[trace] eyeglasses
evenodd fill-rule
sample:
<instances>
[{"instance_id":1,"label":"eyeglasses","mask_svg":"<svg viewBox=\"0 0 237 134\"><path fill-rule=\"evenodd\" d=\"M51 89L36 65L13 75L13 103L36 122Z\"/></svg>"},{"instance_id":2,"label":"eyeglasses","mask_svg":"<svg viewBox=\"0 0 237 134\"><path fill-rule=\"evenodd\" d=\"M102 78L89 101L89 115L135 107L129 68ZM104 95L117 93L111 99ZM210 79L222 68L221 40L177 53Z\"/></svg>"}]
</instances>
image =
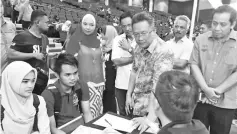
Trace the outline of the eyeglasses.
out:
<instances>
[{"instance_id":1,"label":"eyeglasses","mask_svg":"<svg viewBox=\"0 0 237 134\"><path fill-rule=\"evenodd\" d=\"M146 36L152 32L153 31L144 31L140 33L136 33L134 32L133 34L135 38L142 37Z\"/></svg>"}]
</instances>

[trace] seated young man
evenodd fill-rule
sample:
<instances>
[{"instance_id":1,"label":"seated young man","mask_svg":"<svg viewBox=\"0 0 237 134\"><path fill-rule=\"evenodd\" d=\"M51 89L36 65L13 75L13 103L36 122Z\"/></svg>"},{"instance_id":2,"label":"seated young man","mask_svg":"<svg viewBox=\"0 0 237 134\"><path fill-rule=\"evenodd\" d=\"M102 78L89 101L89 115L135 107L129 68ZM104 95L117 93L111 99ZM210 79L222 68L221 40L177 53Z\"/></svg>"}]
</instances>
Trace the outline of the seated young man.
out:
<instances>
[{"instance_id":1,"label":"seated young man","mask_svg":"<svg viewBox=\"0 0 237 134\"><path fill-rule=\"evenodd\" d=\"M199 96L198 86L195 80L189 75L185 73L178 71L167 71L160 75L156 88L154 95L156 99L156 103L152 104L155 109L155 113L159 120L160 124L160 129L158 134L210 134L204 125L204 124L197 120L192 119L195 107L196 107ZM143 117L133 119L136 126L141 125L141 121L145 122L149 126L153 123Z\"/></svg>"},{"instance_id":2,"label":"seated young man","mask_svg":"<svg viewBox=\"0 0 237 134\"><path fill-rule=\"evenodd\" d=\"M52 85L49 85L45 91L42 94L46 102L46 104L48 115L50 119L50 124L51 132L54 134L63 134L64 132L56 128L70 121L79 116L83 113L84 121L88 122L92 119L92 115L90 110L89 101L89 91L82 91L80 87L78 83L79 78L78 75L78 62L75 57L69 54L60 54L56 60L54 69L57 74L59 79Z\"/></svg>"}]
</instances>

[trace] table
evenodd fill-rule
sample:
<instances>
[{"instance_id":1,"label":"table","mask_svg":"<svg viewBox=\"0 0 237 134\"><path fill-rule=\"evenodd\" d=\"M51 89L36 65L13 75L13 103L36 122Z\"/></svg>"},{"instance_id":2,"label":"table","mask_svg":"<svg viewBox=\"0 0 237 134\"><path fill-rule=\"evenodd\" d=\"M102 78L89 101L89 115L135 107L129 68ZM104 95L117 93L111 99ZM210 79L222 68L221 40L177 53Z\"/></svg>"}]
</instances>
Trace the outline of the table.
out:
<instances>
[{"instance_id":1,"label":"table","mask_svg":"<svg viewBox=\"0 0 237 134\"><path fill-rule=\"evenodd\" d=\"M100 126L93 124L94 122L98 120L103 116L106 114L102 114L102 115L85 124L83 125L85 126L98 129L101 130L105 129L105 127ZM128 120L132 119L124 116L122 116L112 112L107 112L107 114L109 114L117 116L125 119L130 119ZM129 134L138 134L139 134L139 130L135 129L137 130L133 130L133 132ZM127 132L116 130L123 134L128 134ZM146 132L145 132L142 134L151 134Z\"/></svg>"}]
</instances>

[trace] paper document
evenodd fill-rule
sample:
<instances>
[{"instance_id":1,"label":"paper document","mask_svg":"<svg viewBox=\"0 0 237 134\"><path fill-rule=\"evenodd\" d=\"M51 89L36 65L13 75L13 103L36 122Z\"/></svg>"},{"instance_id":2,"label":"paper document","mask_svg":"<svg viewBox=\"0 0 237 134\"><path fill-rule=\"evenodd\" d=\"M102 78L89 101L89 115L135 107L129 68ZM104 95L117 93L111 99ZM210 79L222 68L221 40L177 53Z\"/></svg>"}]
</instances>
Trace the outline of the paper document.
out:
<instances>
[{"instance_id":1,"label":"paper document","mask_svg":"<svg viewBox=\"0 0 237 134\"><path fill-rule=\"evenodd\" d=\"M101 130L89 127L87 127L82 125L80 126L71 133L72 134L103 134L103 131Z\"/></svg>"},{"instance_id":2,"label":"paper document","mask_svg":"<svg viewBox=\"0 0 237 134\"><path fill-rule=\"evenodd\" d=\"M122 131L131 133L135 128L136 127L132 126L133 122L134 121L126 119L113 115L109 114L105 114L105 115L100 118L100 119L93 123L93 124L105 127L110 127L114 129Z\"/></svg>"},{"instance_id":3,"label":"paper document","mask_svg":"<svg viewBox=\"0 0 237 134\"><path fill-rule=\"evenodd\" d=\"M123 134L119 132L110 127L108 127L103 130L103 134Z\"/></svg>"}]
</instances>

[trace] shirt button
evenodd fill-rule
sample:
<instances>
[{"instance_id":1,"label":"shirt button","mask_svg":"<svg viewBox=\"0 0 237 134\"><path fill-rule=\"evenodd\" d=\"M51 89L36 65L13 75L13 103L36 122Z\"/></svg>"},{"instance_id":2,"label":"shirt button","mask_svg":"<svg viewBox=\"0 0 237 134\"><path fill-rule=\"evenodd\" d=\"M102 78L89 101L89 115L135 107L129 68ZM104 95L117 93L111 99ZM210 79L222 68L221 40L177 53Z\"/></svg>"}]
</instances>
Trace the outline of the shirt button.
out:
<instances>
[{"instance_id":1,"label":"shirt button","mask_svg":"<svg viewBox=\"0 0 237 134\"><path fill-rule=\"evenodd\" d=\"M216 55L219 55L219 53L216 53Z\"/></svg>"}]
</instances>

